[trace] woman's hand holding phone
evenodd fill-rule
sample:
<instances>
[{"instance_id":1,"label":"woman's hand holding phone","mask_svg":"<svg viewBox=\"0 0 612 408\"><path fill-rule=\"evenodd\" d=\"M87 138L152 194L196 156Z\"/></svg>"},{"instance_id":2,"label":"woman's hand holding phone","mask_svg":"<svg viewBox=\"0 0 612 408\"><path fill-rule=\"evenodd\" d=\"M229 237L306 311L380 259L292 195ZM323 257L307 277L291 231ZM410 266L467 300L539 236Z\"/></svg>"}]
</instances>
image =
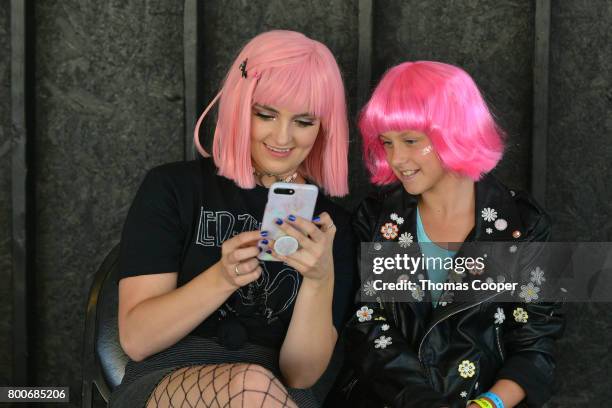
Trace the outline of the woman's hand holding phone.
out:
<instances>
[{"instance_id":1,"label":"woman's hand holding phone","mask_svg":"<svg viewBox=\"0 0 612 408\"><path fill-rule=\"evenodd\" d=\"M328 213L324 212L312 221L296 216L290 216L283 220L279 227L284 233L296 239L299 244L299 249L294 253L287 256L280 255L274 251L274 240L269 240L269 247L271 251L271 255L298 271L305 279L309 279L315 281L322 281L328 279L333 279L333 241L335 236L336 228L331 218Z\"/></svg>"},{"instance_id":2,"label":"woman's hand holding phone","mask_svg":"<svg viewBox=\"0 0 612 408\"><path fill-rule=\"evenodd\" d=\"M223 242L221 250L222 254L221 259L217 263L221 278L235 290L256 280L261 276L262 270L257 257L261 251L257 244L262 237L260 230L255 231L243 232Z\"/></svg>"}]
</instances>

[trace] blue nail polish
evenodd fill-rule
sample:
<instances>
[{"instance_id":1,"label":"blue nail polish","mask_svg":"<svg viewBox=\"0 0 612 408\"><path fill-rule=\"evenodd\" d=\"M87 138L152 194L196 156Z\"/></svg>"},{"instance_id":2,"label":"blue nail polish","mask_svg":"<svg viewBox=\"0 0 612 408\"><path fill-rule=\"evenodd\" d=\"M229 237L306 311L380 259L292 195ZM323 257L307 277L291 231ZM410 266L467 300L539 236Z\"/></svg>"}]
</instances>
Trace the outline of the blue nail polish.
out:
<instances>
[{"instance_id":1,"label":"blue nail polish","mask_svg":"<svg viewBox=\"0 0 612 408\"><path fill-rule=\"evenodd\" d=\"M275 220L275 223L278 225L282 225L283 223L282 219L279 218Z\"/></svg>"},{"instance_id":2,"label":"blue nail polish","mask_svg":"<svg viewBox=\"0 0 612 408\"><path fill-rule=\"evenodd\" d=\"M263 239L262 241L261 239L261 244L266 245L268 244L268 240L267 239Z\"/></svg>"},{"instance_id":3,"label":"blue nail polish","mask_svg":"<svg viewBox=\"0 0 612 408\"><path fill-rule=\"evenodd\" d=\"M261 230L260 235L263 237L267 237L268 235L268 231L264 231L266 230L262 231Z\"/></svg>"},{"instance_id":4,"label":"blue nail polish","mask_svg":"<svg viewBox=\"0 0 612 408\"><path fill-rule=\"evenodd\" d=\"M296 219L297 218L293 215L289 215L288 217L289 221L295 221Z\"/></svg>"},{"instance_id":5,"label":"blue nail polish","mask_svg":"<svg viewBox=\"0 0 612 408\"><path fill-rule=\"evenodd\" d=\"M318 222L320 221L320 217L318 216L315 217L311 220L314 222Z\"/></svg>"},{"instance_id":6,"label":"blue nail polish","mask_svg":"<svg viewBox=\"0 0 612 408\"><path fill-rule=\"evenodd\" d=\"M269 249L267 250L266 251L267 254L271 254L272 252L273 251Z\"/></svg>"}]
</instances>

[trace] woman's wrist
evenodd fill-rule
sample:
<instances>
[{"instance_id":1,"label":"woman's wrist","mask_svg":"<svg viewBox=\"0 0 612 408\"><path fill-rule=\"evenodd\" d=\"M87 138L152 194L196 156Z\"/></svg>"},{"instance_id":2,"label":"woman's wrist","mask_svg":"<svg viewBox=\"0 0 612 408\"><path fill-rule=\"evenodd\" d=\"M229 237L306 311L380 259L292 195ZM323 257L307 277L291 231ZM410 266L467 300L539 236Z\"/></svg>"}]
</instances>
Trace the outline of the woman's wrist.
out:
<instances>
[{"instance_id":1,"label":"woman's wrist","mask_svg":"<svg viewBox=\"0 0 612 408\"><path fill-rule=\"evenodd\" d=\"M310 277L304 276L303 279L302 286L306 285L308 287L318 290L329 288L333 288L334 279L333 266L331 269L317 277Z\"/></svg>"},{"instance_id":2,"label":"woman's wrist","mask_svg":"<svg viewBox=\"0 0 612 408\"><path fill-rule=\"evenodd\" d=\"M200 276L206 281L207 285L218 289L223 292L227 292L228 296L239 288L232 284L234 283L227 280L223 272L223 267L220 260L204 271Z\"/></svg>"}]
</instances>

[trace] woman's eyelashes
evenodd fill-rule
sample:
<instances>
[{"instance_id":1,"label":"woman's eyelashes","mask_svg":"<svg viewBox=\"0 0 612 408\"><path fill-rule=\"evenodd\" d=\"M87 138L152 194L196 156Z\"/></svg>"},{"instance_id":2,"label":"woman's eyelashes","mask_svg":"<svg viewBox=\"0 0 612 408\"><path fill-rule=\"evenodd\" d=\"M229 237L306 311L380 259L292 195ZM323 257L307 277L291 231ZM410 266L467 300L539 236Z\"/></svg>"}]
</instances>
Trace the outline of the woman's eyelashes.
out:
<instances>
[{"instance_id":1,"label":"woman's eyelashes","mask_svg":"<svg viewBox=\"0 0 612 408\"><path fill-rule=\"evenodd\" d=\"M296 119L295 121L298 126L303 127L307 127L314 126L315 124L315 120L303 119Z\"/></svg>"},{"instance_id":2,"label":"woman's eyelashes","mask_svg":"<svg viewBox=\"0 0 612 408\"><path fill-rule=\"evenodd\" d=\"M256 116L264 120L271 120L275 118L276 117L272 114L260 111L256 111L254 112L255 116Z\"/></svg>"},{"instance_id":3,"label":"woman's eyelashes","mask_svg":"<svg viewBox=\"0 0 612 408\"><path fill-rule=\"evenodd\" d=\"M295 124L300 127L308 127L316 125L316 119L304 118L297 118L293 120ZM265 121L269 121L273 120L277 118L277 114L261 111L254 111L254 115L261 119Z\"/></svg>"}]
</instances>

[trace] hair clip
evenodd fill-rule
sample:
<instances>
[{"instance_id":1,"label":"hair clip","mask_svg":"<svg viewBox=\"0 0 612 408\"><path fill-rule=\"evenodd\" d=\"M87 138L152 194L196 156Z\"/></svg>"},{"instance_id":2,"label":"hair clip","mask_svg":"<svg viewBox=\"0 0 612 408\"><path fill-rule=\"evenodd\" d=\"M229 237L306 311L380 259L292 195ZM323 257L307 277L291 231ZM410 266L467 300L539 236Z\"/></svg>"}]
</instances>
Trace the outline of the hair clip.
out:
<instances>
[{"instance_id":1,"label":"hair clip","mask_svg":"<svg viewBox=\"0 0 612 408\"><path fill-rule=\"evenodd\" d=\"M244 78L247 78L247 71L246 67L248 59L247 57L240 65L239 68L241 70L243 79Z\"/></svg>"}]
</instances>

